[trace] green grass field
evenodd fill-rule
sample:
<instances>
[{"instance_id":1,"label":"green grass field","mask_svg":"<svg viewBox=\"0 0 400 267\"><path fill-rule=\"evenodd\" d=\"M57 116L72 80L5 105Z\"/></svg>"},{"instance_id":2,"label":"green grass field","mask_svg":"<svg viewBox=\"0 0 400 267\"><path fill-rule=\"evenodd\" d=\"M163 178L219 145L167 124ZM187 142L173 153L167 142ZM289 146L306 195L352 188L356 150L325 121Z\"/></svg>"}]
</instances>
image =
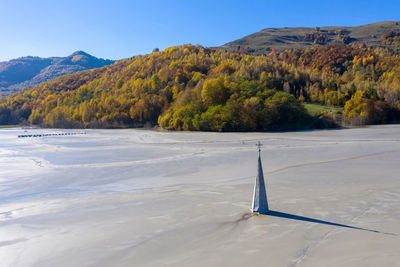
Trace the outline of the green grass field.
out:
<instances>
[{"instance_id":1,"label":"green grass field","mask_svg":"<svg viewBox=\"0 0 400 267\"><path fill-rule=\"evenodd\" d=\"M310 115L315 116L316 116L325 112L329 112L330 111L334 113L343 112L343 108L342 107L326 106L317 104L305 103L304 105Z\"/></svg>"}]
</instances>

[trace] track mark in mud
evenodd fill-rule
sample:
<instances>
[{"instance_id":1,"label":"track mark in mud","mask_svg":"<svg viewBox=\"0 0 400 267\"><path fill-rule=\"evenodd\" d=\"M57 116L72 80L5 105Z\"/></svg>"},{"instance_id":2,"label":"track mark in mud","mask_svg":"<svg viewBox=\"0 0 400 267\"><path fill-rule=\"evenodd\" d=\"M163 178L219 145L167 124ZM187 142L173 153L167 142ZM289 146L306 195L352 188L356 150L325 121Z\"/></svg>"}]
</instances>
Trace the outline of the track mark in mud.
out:
<instances>
[{"instance_id":1,"label":"track mark in mud","mask_svg":"<svg viewBox=\"0 0 400 267\"><path fill-rule=\"evenodd\" d=\"M295 267L299 265L308 255L310 251L318 246L328 237L329 237L332 232L337 231L335 230L331 230L326 233L320 238L313 243L308 245L304 248L302 250L299 256L294 260L293 264L289 265L292 267Z\"/></svg>"},{"instance_id":2,"label":"track mark in mud","mask_svg":"<svg viewBox=\"0 0 400 267\"><path fill-rule=\"evenodd\" d=\"M150 235L139 241L133 244L128 245L122 250L118 253L113 255L107 259L107 262L114 262L118 259L129 257L129 254L134 253L135 250L141 248L151 242L155 240L163 238L168 235L175 236L176 239L179 233L180 233L190 227L180 227L167 230L159 233L155 233ZM225 234L229 234L231 230L233 230L242 222L246 221L254 216L258 215L248 212L250 213L244 213L236 220L219 223L217 222L214 223L198 224L190 226L192 228L200 229L201 227L203 233L201 238L209 238L213 236L217 232L222 230L227 226L231 226L232 228L225 232ZM182 239L179 243L189 243L194 240L187 236L185 237L181 237ZM223 230L220 234L224 235L224 232Z\"/></svg>"},{"instance_id":3,"label":"track mark in mud","mask_svg":"<svg viewBox=\"0 0 400 267\"><path fill-rule=\"evenodd\" d=\"M368 154L357 156L345 158L328 160L324 161L319 161L311 162L300 164L293 165L282 168L267 172L264 172L264 174L273 174L290 169L301 167L310 166L314 165L331 163L336 162L354 160L366 158L381 155L397 152L399 152L400 150L389 150L391 151L386 151Z\"/></svg>"},{"instance_id":4,"label":"track mark in mud","mask_svg":"<svg viewBox=\"0 0 400 267\"><path fill-rule=\"evenodd\" d=\"M130 161L103 162L97 163L68 164L61 165L53 164L52 167L55 168L83 168L81 167L90 168L95 168L118 167L123 167L137 165L159 164L174 161L179 161L188 159L205 157L207 155L203 152L198 152L196 153L189 153L176 155L151 159L136 160Z\"/></svg>"},{"instance_id":5,"label":"track mark in mud","mask_svg":"<svg viewBox=\"0 0 400 267\"><path fill-rule=\"evenodd\" d=\"M400 150L389 150L391 151L386 151L368 154L357 156L345 158L334 159L330 160L320 161L308 162L300 164L292 165L281 168L266 172L264 172L264 175L269 175L274 174L291 169L315 165L332 163L336 162L354 160L366 158L381 155L392 153L399 152ZM248 179L253 177L255 176L245 176L247 177L243 177L226 180L216 183L220 184L232 181L236 181L244 179Z\"/></svg>"},{"instance_id":6,"label":"track mark in mud","mask_svg":"<svg viewBox=\"0 0 400 267\"><path fill-rule=\"evenodd\" d=\"M22 242L29 240L25 238L18 238L20 239L16 239L7 241L0 242L0 247L8 246L11 245Z\"/></svg>"},{"instance_id":7,"label":"track mark in mud","mask_svg":"<svg viewBox=\"0 0 400 267\"><path fill-rule=\"evenodd\" d=\"M340 229L334 229L330 230L324 234L319 238L318 239L313 241L302 249L299 255L293 262L290 266L295 267L302 263L304 259L308 256L311 251L318 247L322 245L325 240L330 236L336 233L340 233ZM350 222L353 223L367 214L372 210L380 206L381 204L374 201L374 203L378 203L372 207L370 206L369 206L362 212L357 216L351 219ZM397 236L399 235L395 233L391 233L368 229L355 227L350 227L357 230L364 230L375 233L387 235L392 236Z\"/></svg>"}]
</instances>

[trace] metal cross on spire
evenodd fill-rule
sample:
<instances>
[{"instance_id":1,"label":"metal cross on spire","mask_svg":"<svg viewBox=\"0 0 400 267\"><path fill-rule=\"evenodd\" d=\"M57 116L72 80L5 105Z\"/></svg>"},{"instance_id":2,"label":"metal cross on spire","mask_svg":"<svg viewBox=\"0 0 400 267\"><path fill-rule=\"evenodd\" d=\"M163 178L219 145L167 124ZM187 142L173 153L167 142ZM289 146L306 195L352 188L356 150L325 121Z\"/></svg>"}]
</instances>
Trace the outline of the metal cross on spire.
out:
<instances>
[{"instance_id":1,"label":"metal cross on spire","mask_svg":"<svg viewBox=\"0 0 400 267\"><path fill-rule=\"evenodd\" d=\"M256 145L258 148L259 155L260 157L261 148L263 145L259 140L258 143Z\"/></svg>"}]
</instances>

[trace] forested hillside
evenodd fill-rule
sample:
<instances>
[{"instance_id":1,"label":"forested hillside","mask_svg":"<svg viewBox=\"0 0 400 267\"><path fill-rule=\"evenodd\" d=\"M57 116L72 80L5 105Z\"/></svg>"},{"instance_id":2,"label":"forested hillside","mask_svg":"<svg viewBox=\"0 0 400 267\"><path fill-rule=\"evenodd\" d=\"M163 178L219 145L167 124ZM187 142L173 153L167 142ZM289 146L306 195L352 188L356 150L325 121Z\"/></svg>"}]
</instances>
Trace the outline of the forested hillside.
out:
<instances>
[{"instance_id":1,"label":"forested hillside","mask_svg":"<svg viewBox=\"0 0 400 267\"><path fill-rule=\"evenodd\" d=\"M255 56L244 53L235 53L189 45L168 48L163 51L120 61L110 66L63 76L17 93L3 100L0 106L0 124L30 123L47 127L132 127L147 124L157 124L166 129L220 131L252 131L298 129L331 126L337 123L359 124L384 123L399 119L400 104L400 59L394 51L387 48L367 48L363 46L331 45L302 50L294 50ZM313 118L304 106L304 102L345 108L343 113L327 110Z\"/></svg>"}]
</instances>

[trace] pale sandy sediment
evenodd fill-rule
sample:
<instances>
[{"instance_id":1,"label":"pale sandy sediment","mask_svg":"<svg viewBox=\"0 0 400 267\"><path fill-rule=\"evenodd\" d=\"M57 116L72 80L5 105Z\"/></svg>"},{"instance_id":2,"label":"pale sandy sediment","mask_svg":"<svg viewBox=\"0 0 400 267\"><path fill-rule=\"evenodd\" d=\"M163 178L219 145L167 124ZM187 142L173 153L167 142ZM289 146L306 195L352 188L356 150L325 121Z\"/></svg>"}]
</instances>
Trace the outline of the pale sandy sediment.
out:
<instances>
[{"instance_id":1,"label":"pale sandy sediment","mask_svg":"<svg viewBox=\"0 0 400 267\"><path fill-rule=\"evenodd\" d=\"M40 138L16 138L25 132L45 133L51 130L13 128L0 130L0 252L1 266L247 266L376 266L396 266L400 261L400 163L400 125L390 125L358 129L283 133L176 133L135 130L88 130L86 135L64 136L51 136ZM249 216L257 159L257 150L254 145L259 139L264 145L262 157L270 208L282 216Z\"/></svg>"}]
</instances>

